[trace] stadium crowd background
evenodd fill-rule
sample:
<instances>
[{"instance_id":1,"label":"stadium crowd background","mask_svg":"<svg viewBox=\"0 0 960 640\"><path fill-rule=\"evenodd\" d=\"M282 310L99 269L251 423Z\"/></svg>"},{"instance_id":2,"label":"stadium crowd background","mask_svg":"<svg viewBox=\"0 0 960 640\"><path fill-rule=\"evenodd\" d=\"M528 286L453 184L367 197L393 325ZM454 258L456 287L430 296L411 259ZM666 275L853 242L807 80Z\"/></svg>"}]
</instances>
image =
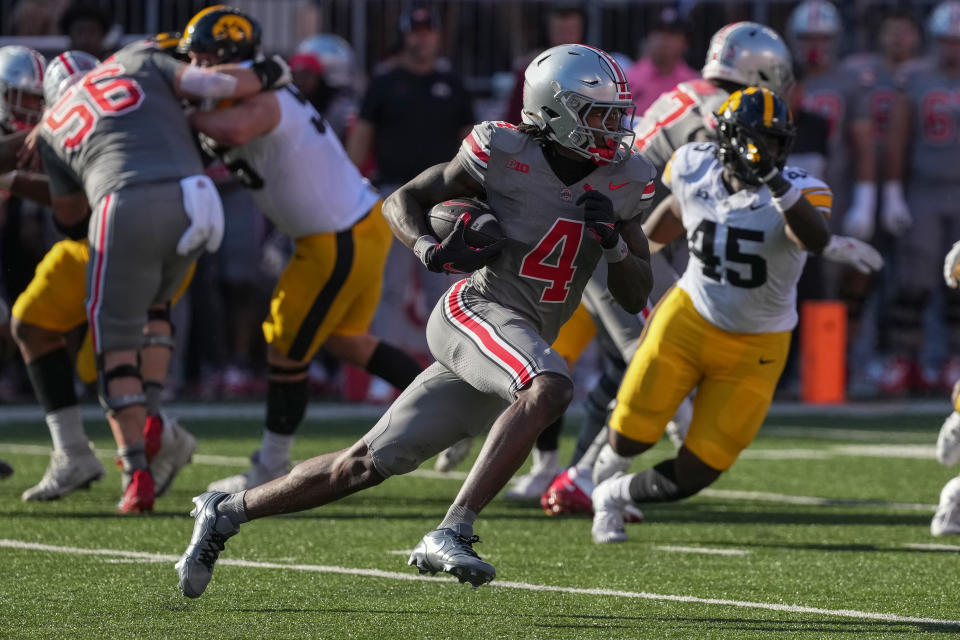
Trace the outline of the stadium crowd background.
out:
<instances>
[{"instance_id":1,"label":"stadium crowd background","mask_svg":"<svg viewBox=\"0 0 960 640\"><path fill-rule=\"evenodd\" d=\"M393 66L392 58L405 46L409 33L430 31L440 44L435 68L456 92L461 83L470 100L449 118L454 131L465 131L471 122L491 119L517 120L512 111L518 69L522 71L532 53L580 31L582 40L631 59L678 59L662 90L686 79L702 66L710 35L729 21L750 20L764 23L783 33L795 2L650 2L615 0L584 3L482 0L418 3L384 0L238 0L234 5L254 15L264 24L264 49L291 57L295 71L312 71L309 59L296 57L297 44L316 33L336 33L353 47L346 79L337 83L348 103L347 148L385 194L409 176L389 176L376 169L384 144L374 150L377 130L369 141L350 140L358 113L370 123L391 104L368 89ZM175 309L178 348L167 389L180 397L247 398L265 391L263 344L259 329L273 285L292 247L280 234L274 234L245 191L214 166L228 216L226 238L218 254L202 257L189 296ZM27 44L51 56L66 48L82 48L100 57L141 34L180 30L193 13L212 3L193 0L106 0L77 3L66 0L0 0L0 44ZM894 353L887 341L897 270L895 237L879 231L872 239L888 258L888 267L868 285L863 320L849 338L852 353L847 392L850 397L876 397L900 393L939 393L960 374L960 361L948 357L949 332L944 320L944 288L940 285L924 318L926 341L917 366L905 380L889 380ZM426 357L422 327L434 299L449 283L432 283L419 264L402 260L389 266L383 304L374 332ZM5 203L0 220L0 260L3 296L10 304L31 278L34 266L57 237L48 212L32 205ZM889 15L914 19L918 36L917 57L930 53L922 28L934 1L899 3L860 0L836 3L845 26L835 48L840 59L878 50L882 23ZM387 400L393 393L320 356L311 368L314 397ZM9 336L2 336L4 359L0 373L0 401L26 401L33 395ZM837 295L826 278L810 277L802 295L809 300ZM438 147L442 160L453 156L459 138L451 134L448 141L420 140L421 145ZM782 397L796 397L796 368L781 380ZM588 356L578 366L577 379L585 383L597 370ZM635 85L639 115L657 94ZM804 147L826 149L825 144L807 140Z\"/></svg>"}]
</instances>

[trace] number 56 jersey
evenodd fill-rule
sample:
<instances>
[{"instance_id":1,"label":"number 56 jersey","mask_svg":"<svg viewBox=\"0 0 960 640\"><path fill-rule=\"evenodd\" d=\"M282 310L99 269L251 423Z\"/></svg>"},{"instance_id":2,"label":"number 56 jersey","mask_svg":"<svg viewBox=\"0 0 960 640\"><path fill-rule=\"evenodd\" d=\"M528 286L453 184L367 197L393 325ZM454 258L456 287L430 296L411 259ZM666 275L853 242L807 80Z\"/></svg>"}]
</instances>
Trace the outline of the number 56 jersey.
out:
<instances>
[{"instance_id":1,"label":"number 56 jersey","mask_svg":"<svg viewBox=\"0 0 960 640\"><path fill-rule=\"evenodd\" d=\"M662 181L675 194L682 211L682 219L691 255L687 267L677 285L690 295L696 311L713 325L730 332L755 334L792 330L797 323L796 286L806 260L806 253L787 236L785 219L773 204L768 188L745 189L731 195L721 178L723 166L716 157L716 143L692 143L677 149L663 173ZM783 173L817 209L829 217L833 194L824 183L799 169L787 167Z\"/></svg>"}]
</instances>

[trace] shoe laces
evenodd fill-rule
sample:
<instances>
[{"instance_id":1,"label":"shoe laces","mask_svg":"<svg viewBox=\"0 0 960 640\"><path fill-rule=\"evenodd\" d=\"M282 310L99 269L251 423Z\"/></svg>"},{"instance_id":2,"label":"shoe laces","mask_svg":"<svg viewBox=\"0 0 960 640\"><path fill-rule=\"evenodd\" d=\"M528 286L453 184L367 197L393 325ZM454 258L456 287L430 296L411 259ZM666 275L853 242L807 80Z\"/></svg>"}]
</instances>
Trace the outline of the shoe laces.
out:
<instances>
[{"instance_id":1,"label":"shoe laces","mask_svg":"<svg viewBox=\"0 0 960 640\"><path fill-rule=\"evenodd\" d=\"M220 552L225 549L225 543L228 537L215 531L211 531L208 536L207 541L203 549L201 549L198 557L198 561L205 566L208 570L212 572L213 566L217 560Z\"/></svg>"},{"instance_id":2,"label":"shoe laces","mask_svg":"<svg viewBox=\"0 0 960 640\"><path fill-rule=\"evenodd\" d=\"M468 537L458 534L457 533L456 538L461 547L462 552L467 553L475 558L479 559L479 555L473 549L472 545L481 542L479 536L475 535Z\"/></svg>"}]
</instances>

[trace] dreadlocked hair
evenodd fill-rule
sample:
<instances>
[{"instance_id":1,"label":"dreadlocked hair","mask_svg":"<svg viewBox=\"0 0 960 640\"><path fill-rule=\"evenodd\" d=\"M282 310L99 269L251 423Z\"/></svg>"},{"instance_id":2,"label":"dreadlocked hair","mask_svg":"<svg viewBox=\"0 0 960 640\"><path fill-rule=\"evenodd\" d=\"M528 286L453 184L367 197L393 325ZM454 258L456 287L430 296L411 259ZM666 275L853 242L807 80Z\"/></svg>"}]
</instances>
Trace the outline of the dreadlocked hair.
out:
<instances>
[{"instance_id":1,"label":"dreadlocked hair","mask_svg":"<svg viewBox=\"0 0 960 640\"><path fill-rule=\"evenodd\" d=\"M526 123L522 123L517 126L518 131L531 137L541 146L546 146L549 142L545 130L539 128L532 124Z\"/></svg>"}]
</instances>

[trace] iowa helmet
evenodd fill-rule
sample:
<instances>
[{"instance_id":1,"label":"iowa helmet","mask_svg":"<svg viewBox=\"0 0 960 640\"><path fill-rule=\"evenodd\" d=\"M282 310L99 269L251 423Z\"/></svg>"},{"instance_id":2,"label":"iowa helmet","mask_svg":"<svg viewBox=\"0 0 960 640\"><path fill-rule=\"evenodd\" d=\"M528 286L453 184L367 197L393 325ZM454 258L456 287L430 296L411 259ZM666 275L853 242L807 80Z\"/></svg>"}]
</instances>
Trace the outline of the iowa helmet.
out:
<instances>
[{"instance_id":1,"label":"iowa helmet","mask_svg":"<svg viewBox=\"0 0 960 640\"><path fill-rule=\"evenodd\" d=\"M771 160L776 167L782 170L792 147L796 133L792 115L786 104L769 89L760 87L748 87L730 95L715 114L717 121L718 146L717 155L721 162L733 171L734 175L747 184L758 186L760 182L752 158L759 160L760 154L773 153ZM775 152L769 149L772 137L777 144Z\"/></svg>"},{"instance_id":2,"label":"iowa helmet","mask_svg":"<svg viewBox=\"0 0 960 640\"><path fill-rule=\"evenodd\" d=\"M191 52L201 54L213 54L216 64L235 62L254 59L260 53L261 35L261 28L258 22L242 11L223 5L215 5L200 11L189 22L177 48L178 52L185 55Z\"/></svg>"}]
</instances>

